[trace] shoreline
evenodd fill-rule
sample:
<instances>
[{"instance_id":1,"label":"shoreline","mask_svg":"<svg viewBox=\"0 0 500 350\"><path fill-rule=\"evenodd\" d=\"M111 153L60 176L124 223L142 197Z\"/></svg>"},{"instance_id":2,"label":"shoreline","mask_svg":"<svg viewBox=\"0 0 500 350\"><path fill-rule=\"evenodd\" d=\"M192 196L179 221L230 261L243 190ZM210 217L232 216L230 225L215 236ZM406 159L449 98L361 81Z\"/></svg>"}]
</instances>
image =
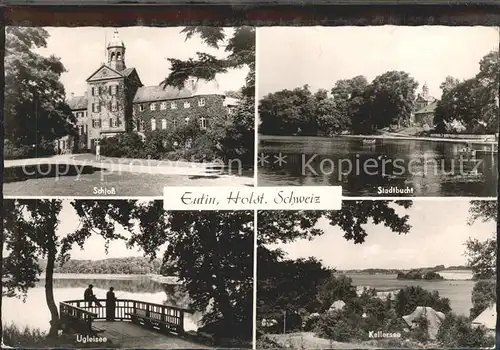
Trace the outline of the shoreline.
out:
<instances>
[{"instance_id":1,"label":"shoreline","mask_svg":"<svg viewBox=\"0 0 500 350\"><path fill-rule=\"evenodd\" d=\"M329 140L345 138L346 139L369 139L392 140L402 140L419 141L442 142L461 143L463 144L468 142L473 144L482 145L493 145L498 143L494 140L483 140L485 139L494 138L494 135L484 135L484 138L480 139L457 138L412 136L396 135L392 134L374 135L338 135L327 137L329 136L291 136L269 135L258 134L259 141L274 140L278 140L286 138L309 139L322 139Z\"/></svg>"}]
</instances>

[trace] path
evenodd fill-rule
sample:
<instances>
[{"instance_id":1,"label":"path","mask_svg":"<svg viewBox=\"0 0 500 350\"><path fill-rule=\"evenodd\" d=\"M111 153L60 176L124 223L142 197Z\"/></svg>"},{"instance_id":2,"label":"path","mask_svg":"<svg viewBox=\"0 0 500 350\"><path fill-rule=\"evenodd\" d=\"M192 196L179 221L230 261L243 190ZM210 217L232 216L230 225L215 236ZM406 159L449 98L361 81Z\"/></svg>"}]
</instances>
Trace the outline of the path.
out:
<instances>
[{"instance_id":1,"label":"path","mask_svg":"<svg viewBox=\"0 0 500 350\"><path fill-rule=\"evenodd\" d=\"M265 334L268 338L284 347L296 349L374 349L377 347L359 343L354 343L340 342L317 337L313 332L294 332L296 333L278 334Z\"/></svg>"},{"instance_id":2,"label":"path","mask_svg":"<svg viewBox=\"0 0 500 350\"><path fill-rule=\"evenodd\" d=\"M130 322L122 321L108 322L110 321L97 321L93 323L94 327L102 331L96 336L105 337L115 345L118 345L123 348L160 349L200 349L209 347L201 343L198 343L192 340L187 336L181 337L173 335L166 335L153 330L147 329Z\"/></svg>"}]
</instances>

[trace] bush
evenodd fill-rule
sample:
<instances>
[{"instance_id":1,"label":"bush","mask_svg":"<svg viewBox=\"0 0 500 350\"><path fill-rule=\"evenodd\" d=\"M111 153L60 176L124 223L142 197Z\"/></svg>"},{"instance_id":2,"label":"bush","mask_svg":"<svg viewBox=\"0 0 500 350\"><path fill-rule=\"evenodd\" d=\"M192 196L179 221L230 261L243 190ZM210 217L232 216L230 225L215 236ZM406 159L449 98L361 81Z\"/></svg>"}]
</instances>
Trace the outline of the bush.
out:
<instances>
[{"instance_id":1,"label":"bush","mask_svg":"<svg viewBox=\"0 0 500 350\"><path fill-rule=\"evenodd\" d=\"M330 311L320 316L316 326L315 331L318 337L329 339L341 342L349 342L357 340L367 340L368 334L360 328L362 321L361 317L343 310L341 311Z\"/></svg>"},{"instance_id":2,"label":"bush","mask_svg":"<svg viewBox=\"0 0 500 350\"><path fill-rule=\"evenodd\" d=\"M10 140L6 139L4 141L4 159L21 159L43 157L51 156L55 155L55 150L53 144L50 142L43 140L37 145L14 145Z\"/></svg>"},{"instance_id":3,"label":"bush","mask_svg":"<svg viewBox=\"0 0 500 350\"><path fill-rule=\"evenodd\" d=\"M437 339L444 348L473 348L490 347L494 346L495 341L493 336L488 335L488 330L482 326L474 328L466 316L459 316L449 313L441 325L437 335Z\"/></svg>"},{"instance_id":4,"label":"bush","mask_svg":"<svg viewBox=\"0 0 500 350\"><path fill-rule=\"evenodd\" d=\"M13 347L22 348L76 348L76 338L74 334L61 335L56 338L47 338L45 333L38 329L32 329L27 327L22 330L12 323L11 325L3 325L2 339L5 345ZM112 344L108 339L108 343L98 345L103 348L120 348L120 344ZM95 348L97 344L93 343L79 343L78 348Z\"/></svg>"}]
</instances>

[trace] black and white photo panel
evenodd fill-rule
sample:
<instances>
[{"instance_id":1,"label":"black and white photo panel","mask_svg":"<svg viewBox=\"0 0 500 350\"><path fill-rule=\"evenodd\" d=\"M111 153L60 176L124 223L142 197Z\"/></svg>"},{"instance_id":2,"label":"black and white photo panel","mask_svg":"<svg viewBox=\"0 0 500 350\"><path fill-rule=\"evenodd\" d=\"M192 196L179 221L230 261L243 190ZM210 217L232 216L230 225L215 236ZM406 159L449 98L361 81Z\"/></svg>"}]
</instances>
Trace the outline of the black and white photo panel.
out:
<instances>
[{"instance_id":1,"label":"black and white photo panel","mask_svg":"<svg viewBox=\"0 0 500 350\"><path fill-rule=\"evenodd\" d=\"M6 27L5 86L4 194L17 196L161 196L164 186L253 186L255 123L255 29L251 27L195 27Z\"/></svg>"},{"instance_id":2,"label":"black and white photo panel","mask_svg":"<svg viewBox=\"0 0 500 350\"><path fill-rule=\"evenodd\" d=\"M252 211L171 211L164 211L162 201L6 199L4 203L5 209L4 252L2 282L2 348L146 348L150 349L251 348L253 335L254 215Z\"/></svg>"},{"instance_id":3,"label":"black and white photo panel","mask_svg":"<svg viewBox=\"0 0 500 350\"><path fill-rule=\"evenodd\" d=\"M258 186L342 186L344 196L355 197L445 196L496 197L497 189L498 124L499 106L498 91L500 71L499 50L499 31L497 27L393 26L275 27L258 28L257 98L258 102ZM278 41L281 49L275 49Z\"/></svg>"},{"instance_id":4,"label":"black and white photo panel","mask_svg":"<svg viewBox=\"0 0 500 350\"><path fill-rule=\"evenodd\" d=\"M257 294L257 348L346 349L381 348L444 348L493 348L495 344L496 312L496 225L497 201L470 201L463 199L426 201L344 201L342 210L335 211L262 211L258 213Z\"/></svg>"}]
</instances>

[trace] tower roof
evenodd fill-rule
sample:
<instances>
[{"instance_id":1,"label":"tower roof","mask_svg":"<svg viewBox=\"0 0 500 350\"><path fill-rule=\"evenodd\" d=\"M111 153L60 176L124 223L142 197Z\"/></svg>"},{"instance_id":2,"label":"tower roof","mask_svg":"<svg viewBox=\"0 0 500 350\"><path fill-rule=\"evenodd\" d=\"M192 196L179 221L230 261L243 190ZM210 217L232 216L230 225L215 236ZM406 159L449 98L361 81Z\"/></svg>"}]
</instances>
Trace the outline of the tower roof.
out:
<instances>
[{"instance_id":1,"label":"tower roof","mask_svg":"<svg viewBox=\"0 0 500 350\"><path fill-rule=\"evenodd\" d=\"M117 29L115 29L113 36L113 37L108 44L107 48L114 47L125 47L123 41L120 39L119 34Z\"/></svg>"}]
</instances>

